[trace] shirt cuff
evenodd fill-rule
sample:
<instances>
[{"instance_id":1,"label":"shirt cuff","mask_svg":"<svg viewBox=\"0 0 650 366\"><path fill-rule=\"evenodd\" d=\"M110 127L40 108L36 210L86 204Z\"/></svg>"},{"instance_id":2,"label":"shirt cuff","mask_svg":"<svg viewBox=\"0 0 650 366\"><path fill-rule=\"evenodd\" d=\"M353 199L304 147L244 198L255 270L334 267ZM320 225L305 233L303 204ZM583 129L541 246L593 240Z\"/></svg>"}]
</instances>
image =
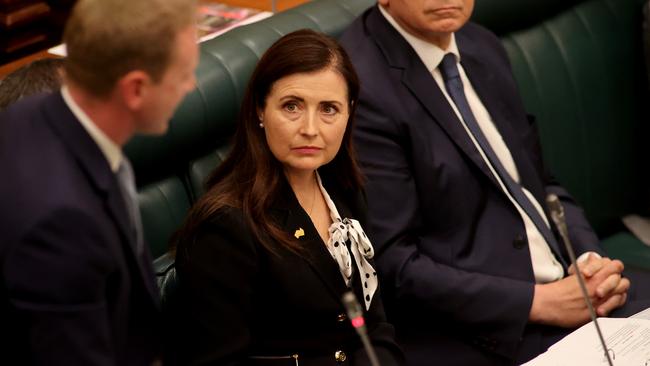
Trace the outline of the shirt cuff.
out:
<instances>
[{"instance_id":1,"label":"shirt cuff","mask_svg":"<svg viewBox=\"0 0 650 366\"><path fill-rule=\"evenodd\" d=\"M586 261L590 254L593 254L597 259L601 259L602 257L601 255L596 252L592 251L589 251L584 253L577 258L577 263L582 263Z\"/></svg>"}]
</instances>

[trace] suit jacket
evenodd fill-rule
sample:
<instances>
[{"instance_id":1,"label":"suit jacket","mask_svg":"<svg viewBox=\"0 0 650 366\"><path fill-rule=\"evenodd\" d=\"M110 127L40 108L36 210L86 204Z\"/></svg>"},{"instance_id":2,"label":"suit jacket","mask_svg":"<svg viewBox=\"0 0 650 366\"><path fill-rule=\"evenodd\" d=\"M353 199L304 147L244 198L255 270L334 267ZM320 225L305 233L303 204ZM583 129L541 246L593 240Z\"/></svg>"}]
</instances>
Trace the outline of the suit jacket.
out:
<instances>
[{"instance_id":1,"label":"suit jacket","mask_svg":"<svg viewBox=\"0 0 650 366\"><path fill-rule=\"evenodd\" d=\"M308 216L301 207L288 183L284 182L281 195L275 199L269 214L281 229L293 236L296 230L303 229L305 234L298 239L305 251L299 255L279 245L271 253L254 237L240 208L224 208L201 226L193 240L181 242L177 250L176 264L178 280L178 323L180 327L180 364L203 365L342 365L369 365L362 346L345 313L340 297L348 290L336 264ZM393 327L387 323L380 297L376 294L369 310L365 314L370 338L376 348L382 365L396 365L402 362L401 352L395 343ZM342 217L357 218L363 223L360 195L350 195L334 189L323 176L324 183ZM358 273L355 267L352 286L359 300L362 296ZM346 362L337 363L334 356L339 351L345 353ZM298 363L288 356L298 354Z\"/></svg>"},{"instance_id":2,"label":"suit jacket","mask_svg":"<svg viewBox=\"0 0 650 366\"><path fill-rule=\"evenodd\" d=\"M141 255L136 255L133 232L128 229L128 214L115 177L101 151L65 104L60 93L29 98L9 109L0 118L0 164L3 172L0 185L0 294L0 342L3 360L12 365L150 365L159 352L157 325L159 306L148 249Z\"/></svg>"},{"instance_id":3,"label":"suit jacket","mask_svg":"<svg viewBox=\"0 0 650 366\"><path fill-rule=\"evenodd\" d=\"M487 365L508 364L531 357L544 349L546 333L556 334L557 330L527 324L535 282L524 225L520 215L498 185L430 73L409 44L384 18L376 6L361 15L346 31L341 39L359 74L362 86L356 118L355 141L362 166L368 178L369 219L378 251L378 264L383 285L388 316L395 325L409 364L428 365L435 359L446 365ZM514 80L506 53L498 39L486 29L470 22L456 33L462 66L509 148L520 174L523 185L543 204L548 193L555 192L564 204L571 238L578 254L591 250L598 252L597 238L580 209L563 188L548 175L544 167L534 120L526 114ZM568 263L564 250L556 247L556 252Z\"/></svg>"}]
</instances>

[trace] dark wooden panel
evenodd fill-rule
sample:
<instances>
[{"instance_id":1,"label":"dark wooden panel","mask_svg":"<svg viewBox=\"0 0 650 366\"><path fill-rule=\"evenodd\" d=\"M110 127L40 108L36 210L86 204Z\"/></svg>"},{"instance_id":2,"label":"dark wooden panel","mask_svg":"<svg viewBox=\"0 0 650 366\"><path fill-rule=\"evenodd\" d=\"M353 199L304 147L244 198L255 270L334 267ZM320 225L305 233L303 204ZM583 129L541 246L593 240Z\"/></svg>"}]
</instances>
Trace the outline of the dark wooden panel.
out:
<instances>
[{"instance_id":1,"label":"dark wooden panel","mask_svg":"<svg viewBox=\"0 0 650 366\"><path fill-rule=\"evenodd\" d=\"M46 18L50 13L50 8L48 4L42 1L31 4L29 4L9 10L0 11L0 27L7 29L14 29L23 25L36 22L40 19Z\"/></svg>"}]
</instances>

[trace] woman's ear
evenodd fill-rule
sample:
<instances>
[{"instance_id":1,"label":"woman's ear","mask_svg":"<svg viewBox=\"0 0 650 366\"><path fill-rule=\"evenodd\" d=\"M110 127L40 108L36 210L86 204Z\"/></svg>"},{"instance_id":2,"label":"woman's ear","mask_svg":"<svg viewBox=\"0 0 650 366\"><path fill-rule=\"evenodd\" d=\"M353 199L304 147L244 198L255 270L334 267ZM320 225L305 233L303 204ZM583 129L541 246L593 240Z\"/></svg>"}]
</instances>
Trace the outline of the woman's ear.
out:
<instances>
[{"instance_id":1,"label":"woman's ear","mask_svg":"<svg viewBox=\"0 0 650 366\"><path fill-rule=\"evenodd\" d=\"M257 114L258 120L261 122L263 122L264 116L263 109L258 107L256 112Z\"/></svg>"}]
</instances>

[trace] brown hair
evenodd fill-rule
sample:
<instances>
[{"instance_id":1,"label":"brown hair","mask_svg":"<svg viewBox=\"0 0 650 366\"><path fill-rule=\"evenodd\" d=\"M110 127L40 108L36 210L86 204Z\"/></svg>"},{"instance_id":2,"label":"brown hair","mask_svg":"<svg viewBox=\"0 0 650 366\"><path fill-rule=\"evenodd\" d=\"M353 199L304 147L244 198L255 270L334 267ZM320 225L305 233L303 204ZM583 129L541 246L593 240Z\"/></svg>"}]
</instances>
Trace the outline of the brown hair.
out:
<instances>
[{"instance_id":1,"label":"brown hair","mask_svg":"<svg viewBox=\"0 0 650 366\"><path fill-rule=\"evenodd\" d=\"M174 42L178 33L194 23L196 8L194 0L79 0L75 6L65 28L63 38L67 48L67 60L65 64L66 76L89 92L97 96L106 96L121 77L133 70L143 70L156 82L160 81L172 58Z\"/></svg>"},{"instance_id":2,"label":"brown hair","mask_svg":"<svg viewBox=\"0 0 650 366\"><path fill-rule=\"evenodd\" d=\"M330 68L341 74L346 82L350 114L340 149L332 161L319 169L321 175L330 177L331 182L346 190L357 191L361 189L362 179L353 148L351 133L353 125L353 116L359 93L359 80L347 53L334 39L311 30L300 30L288 34L278 40L267 50L258 63L249 81L241 107L234 139L234 145L228 157L211 175L206 183L207 192L192 209L176 239L186 242L191 242L196 229L204 222L212 217L221 209L229 206L240 208L254 236L273 253L275 241L295 252L299 252L298 242L274 224L267 212L273 202L281 193L282 185L286 184L282 165L274 156L268 146L263 129L259 128L258 110L264 109L267 97L274 83L280 79L294 74L315 72Z\"/></svg>"},{"instance_id":3,"label":"brown hair","mask_svg":"<svg viewBox=\"0 0 650 366\"><path fill-rule=\"evenodd\" d=\"M12 72L0 81L0 110L4 109L15 102L24 97L39 93L52 92L58 91L62 85L63 59L46 58L34 61Z\"/></svg>"}]
</instances>

